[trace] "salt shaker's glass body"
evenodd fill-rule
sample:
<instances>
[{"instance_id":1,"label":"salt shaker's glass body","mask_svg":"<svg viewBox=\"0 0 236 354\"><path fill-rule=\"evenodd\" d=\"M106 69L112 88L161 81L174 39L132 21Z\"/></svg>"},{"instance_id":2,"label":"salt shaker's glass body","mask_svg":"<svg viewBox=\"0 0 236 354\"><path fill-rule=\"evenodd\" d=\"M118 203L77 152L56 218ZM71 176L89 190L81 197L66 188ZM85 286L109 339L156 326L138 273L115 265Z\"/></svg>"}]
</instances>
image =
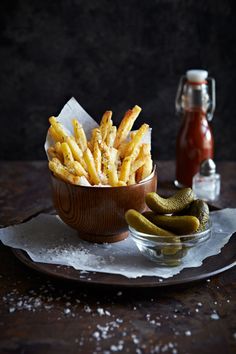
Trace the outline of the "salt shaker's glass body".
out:
<instances>
[{"instance_id":1,"label":"salt shaker's glass body","mask_svg":"<svg viewBox=\"0 0 236 354\"><path fill-rule=\"evenodd\" d=\"M191 187L193 177L199 170L201 161L208 158L213 158L214 150L214 141L211 127L209 121L212 119L215 107L215 83L214 79L208 77L208 72L204 70L190 70L181 78L176 97L176 110L182 119L182 121L176 143L176 179L175 184L180 187L186 186Z\"/></svg>"},{"instance_id":2,"label":"salt shaker's glass body","mask_svg":"<svg viewBox=\"0 0 236 354\"><path fill-rule=\"evenodd\" d=\"M220 175L216 173L216 170L214 161L210 159L209 159L202 161L200 168L200 172L197 173L193 178L192 189L198 199L201 199L207 201L214 201L218 199L220 194L220 191L221 179Z\"/></svg>"}]
</instances>

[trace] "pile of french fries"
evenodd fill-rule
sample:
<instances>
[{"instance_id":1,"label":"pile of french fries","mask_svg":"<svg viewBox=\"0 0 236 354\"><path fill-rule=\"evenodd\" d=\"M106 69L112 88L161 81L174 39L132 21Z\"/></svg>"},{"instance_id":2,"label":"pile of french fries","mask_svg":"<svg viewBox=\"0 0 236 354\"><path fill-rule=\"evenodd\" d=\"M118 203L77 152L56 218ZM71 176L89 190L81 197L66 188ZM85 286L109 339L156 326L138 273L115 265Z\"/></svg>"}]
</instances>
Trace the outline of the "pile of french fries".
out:
<instances>
[{"instance_id":1,"label":"pile of french fries","mask_svg":"<svg viewBox=\"0 0 236 354\"><path fill-rule=\"evenodd\" d=\"M74 136L68 135L62 124L58 122L54 116L49 118L50 126L49 133L54 143L47 151L50 159L49 163L49 167L55 176L67 182L77 185L108 185L115 187L130 185L138 183L150 175L153 168L153 162L151 156L151 149L150 144L142 143L142 138L149 129L149 125L144 124L135 132L131 132L134 123L141 111L140 107L136 105L130 110L126 112L118 128L113 125L112 116L112 111L106 111L102 117L99 127L92 130L91 138L88 142L83 127L76 118L72 120Z\"/></svg>"}]
</instances>

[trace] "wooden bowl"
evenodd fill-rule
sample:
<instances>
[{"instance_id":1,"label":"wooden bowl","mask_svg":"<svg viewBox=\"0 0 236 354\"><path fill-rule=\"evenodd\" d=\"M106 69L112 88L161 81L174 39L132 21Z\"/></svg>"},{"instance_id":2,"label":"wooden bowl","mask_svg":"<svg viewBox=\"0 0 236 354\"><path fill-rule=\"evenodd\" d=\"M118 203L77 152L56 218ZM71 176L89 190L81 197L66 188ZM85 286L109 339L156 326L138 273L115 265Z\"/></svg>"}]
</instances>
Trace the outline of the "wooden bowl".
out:
<instances>
[{"instance_id":1,"label":"wooden bowl","mask_svg":"<svg viewBox=\"0 0 236 354\"><path fill-rule=\"evenodd\" d=\"M156 191L157 177L155 172L153 177L148 180L135 185L120 187L98 187L76 186L63 181L51 175L54 206L61 219L68 225L75 229L79 232L79 237L85 240L98 243L106 242L110 243L125 239L128 235L128 227L124 217L127 210L132 208L142 213L146 209L145 196L148 192Z\"/></svg>"}]
</instances>

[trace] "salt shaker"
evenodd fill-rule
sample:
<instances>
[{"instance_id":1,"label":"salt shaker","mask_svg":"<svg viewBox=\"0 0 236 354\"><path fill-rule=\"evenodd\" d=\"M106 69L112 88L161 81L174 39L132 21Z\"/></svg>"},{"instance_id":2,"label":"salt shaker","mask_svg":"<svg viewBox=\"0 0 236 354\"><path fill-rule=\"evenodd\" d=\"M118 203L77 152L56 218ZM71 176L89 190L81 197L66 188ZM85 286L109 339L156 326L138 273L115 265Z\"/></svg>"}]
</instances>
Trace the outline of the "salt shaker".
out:
<instances>
[{"instance_id":1,"label":"salt shaker","mask_svg":"<svg viewBox=\"0 0 236 354\"><path fill-rule=\"evenodd\" d=\"M202 199L206 201L213 201L217 199L218 199L220 192L220 188L221 180L220 175L216 173L216 166L213 160L211 159L207 159L203 161L202 162L200 166L200 170L193 178L192 188L197 198Z\"/></svg>"}]
</instances>

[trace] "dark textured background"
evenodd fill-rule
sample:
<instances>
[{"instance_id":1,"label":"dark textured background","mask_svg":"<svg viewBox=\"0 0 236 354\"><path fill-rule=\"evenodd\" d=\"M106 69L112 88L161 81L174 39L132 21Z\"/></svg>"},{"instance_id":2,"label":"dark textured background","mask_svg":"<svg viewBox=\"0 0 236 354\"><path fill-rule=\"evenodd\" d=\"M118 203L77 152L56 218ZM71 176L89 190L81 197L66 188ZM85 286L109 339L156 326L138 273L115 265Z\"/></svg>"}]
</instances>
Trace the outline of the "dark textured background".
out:
<instances>
[{"instance_id":1,"label":"dark textured background","mask_svg":"<svg viewBox=\"0 0 236 354\"><path fill-rule=\"evenodd\" d=\"M180 121L174 113L174 99L179 78L188 68L206 68L217 81L217 108L214 120L214 127L217 159L235 159L236 149L236 97L235 93L236 67L236 2L232 0L161 0L131 1L91 0L87 1L69 0L32 1L28 0L18 1L0 0L0 98L1 136L0 159L32 159L45 158L43 144L48 124L48 117L53 114L57 115L64 104L71 96L75 96L86 110L98 120L105 109L113 109L115 122L119 121L124 111L138 103L144 110L137 124L145 121L153 126L153 155L158 159L175 158L175 140Z\"/></svg>"}]
</instances>

